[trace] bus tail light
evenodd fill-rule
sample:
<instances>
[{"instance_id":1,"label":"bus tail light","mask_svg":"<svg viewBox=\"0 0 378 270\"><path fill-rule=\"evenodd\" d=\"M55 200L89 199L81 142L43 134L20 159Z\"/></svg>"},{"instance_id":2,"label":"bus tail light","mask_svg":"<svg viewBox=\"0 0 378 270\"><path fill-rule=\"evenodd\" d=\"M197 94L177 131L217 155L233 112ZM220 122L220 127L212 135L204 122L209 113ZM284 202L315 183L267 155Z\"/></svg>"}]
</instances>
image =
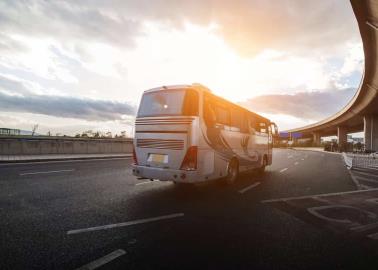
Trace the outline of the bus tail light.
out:
<instances>
[{"instance_id":1,"label":"bus tail light","mask_svg":"<svg viewBox=\"0 0 378 270\"><path fill-rule=\"evenodd\" d=\"M133 145L133 149L131 150L133 150L132 155L133 159L133 163L134 165L138 165L138 162L136 154L135 148Z\"/></svg>"},{"instance_id":2,"label":"bus tail light","mask_svg":"<svg viewBox=\"0 0 378 270\"><path fill-rule=\"evenodd\" d=\"M188 170L186 171L196 170L197 168L197 150L198 152L197 146L192 146L190 147L189 147L186 153L183 161L180 168L182 170Z\"/></svg>"}]
</instances>

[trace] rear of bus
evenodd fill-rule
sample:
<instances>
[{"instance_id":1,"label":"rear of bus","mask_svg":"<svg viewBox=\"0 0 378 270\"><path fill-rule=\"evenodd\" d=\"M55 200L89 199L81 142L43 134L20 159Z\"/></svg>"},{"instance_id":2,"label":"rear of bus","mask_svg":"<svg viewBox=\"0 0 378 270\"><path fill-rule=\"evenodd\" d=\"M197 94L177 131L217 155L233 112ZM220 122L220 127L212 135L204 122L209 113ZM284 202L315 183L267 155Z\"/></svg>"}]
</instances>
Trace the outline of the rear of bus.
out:
<instances>
[{"instance_id":1,"label":"rear of bus","mask_svg":"<svg viewBox=\"0 0 378 270\"><path fill-rule=\"evenodd\" d=\"M141 101L135 123L135 131L133 155L134 160L133 169L133 174L141 178L156 179L166 181L183 182L192 183L199 180L197 166L198 153L199 115L199 108L200 92L192 87L184 85L185 86L170 86L152 89L144 92Z\"/></svg>"}]
</instances>

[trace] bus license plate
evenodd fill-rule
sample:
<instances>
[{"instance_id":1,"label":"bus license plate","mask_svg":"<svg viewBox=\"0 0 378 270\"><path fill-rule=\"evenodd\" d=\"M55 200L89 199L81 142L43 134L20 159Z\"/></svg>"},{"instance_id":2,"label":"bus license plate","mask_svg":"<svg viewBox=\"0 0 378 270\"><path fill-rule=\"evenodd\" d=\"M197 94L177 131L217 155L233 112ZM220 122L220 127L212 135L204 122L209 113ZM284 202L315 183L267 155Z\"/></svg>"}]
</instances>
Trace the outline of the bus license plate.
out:
<instances>
[{"instance_id":1,"label":"bus license plate","mask_svg":"<svg viewBox=\"0 0 378 270\"><path fill-rule=\"evenodd\" d=\"M148 160L149 162L162 163L168 163L168 155L162 154L149 154Z\"/></svg>"}]
</instances>

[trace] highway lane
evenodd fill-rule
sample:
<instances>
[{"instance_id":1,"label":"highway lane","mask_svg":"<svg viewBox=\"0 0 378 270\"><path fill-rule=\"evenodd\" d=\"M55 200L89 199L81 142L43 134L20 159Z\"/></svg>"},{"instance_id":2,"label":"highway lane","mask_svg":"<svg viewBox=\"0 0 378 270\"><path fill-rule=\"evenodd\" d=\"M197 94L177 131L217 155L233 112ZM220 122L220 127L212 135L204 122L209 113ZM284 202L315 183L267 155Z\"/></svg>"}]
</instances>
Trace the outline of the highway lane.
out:
<instances>
[{"instance_id":1,"label":"highway lane","mask_svg":"<svg viewBox=\"0 0 378 270\"><path fill-rule=\"evenodd\" d=\"M377 264L377 248L374 240L354 237L342 231L330 230L328 224L324 225L307 218L302 212L304 205L292 203L286 209L280 201L273 204L262 202L271 199L341 192L342 201L346 201L349 195L342 193L357 190L339 155L316 152L275 149L273 163L264 175L244 174L234 186L228 187L216 182L189 188L181 188L171 183L155 181L138 180L130 174L130 159L59 162L28 164L0 165L0 233L1 241L0 269L74 269L92 262L104 269L178 269L206 268L211 269L273 269L367 269Z\"/></svg>"}]
</instances>

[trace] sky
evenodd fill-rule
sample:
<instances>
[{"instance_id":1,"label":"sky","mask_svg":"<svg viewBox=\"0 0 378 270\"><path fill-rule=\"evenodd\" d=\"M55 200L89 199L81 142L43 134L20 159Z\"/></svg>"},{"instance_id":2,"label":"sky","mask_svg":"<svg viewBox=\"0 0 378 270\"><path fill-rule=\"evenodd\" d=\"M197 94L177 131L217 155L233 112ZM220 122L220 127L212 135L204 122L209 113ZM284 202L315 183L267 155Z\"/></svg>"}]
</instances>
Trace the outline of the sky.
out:
<instances>
[{"instance_id":1,"label":"sky","mask_svg":"<svg viewBox=\"0 0 378 270\"><path fill-rule=\"evenodd\" d=\"M275 121L281 130L302 126L318 121L340 110L353 96L360 82L363 71L363 50L357 24L349 1L335 0L304 1L300 0L218 0L179 1L173 0L121 0L43 1L1 0L0 5L0 127L17 128L28 130L38 123L38 133L43 134L47 132L72 135L88 130L118 133L125 130L130 134L138 104L144 90L163 85L199 83L206 85L216 94L238 103Z\"/></svg>"}]
</instances>

